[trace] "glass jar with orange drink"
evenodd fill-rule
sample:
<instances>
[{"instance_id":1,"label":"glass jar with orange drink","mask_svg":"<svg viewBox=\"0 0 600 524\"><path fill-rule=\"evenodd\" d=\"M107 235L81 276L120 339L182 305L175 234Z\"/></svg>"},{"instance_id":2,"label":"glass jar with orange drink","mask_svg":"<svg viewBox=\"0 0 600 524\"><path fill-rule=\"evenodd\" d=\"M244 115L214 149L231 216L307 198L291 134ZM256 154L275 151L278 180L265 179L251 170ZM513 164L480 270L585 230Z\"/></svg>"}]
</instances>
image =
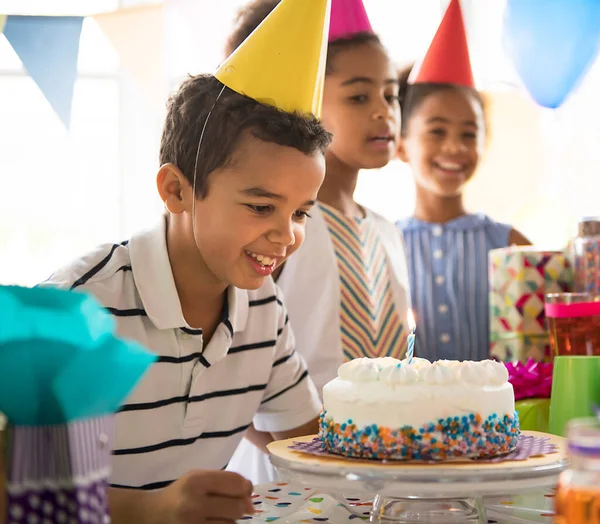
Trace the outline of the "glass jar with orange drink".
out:
<instances>
[{"instance_id":1,"label":"glass jar with orange drink","mask_svg":"<svg viewBox=\"0 0 600 524\"><path fill-rule=\"evenodd\" d=\"M588 293L548 293L545 298L545 314L554 356L600 356L600 300L593 297Z\"/></svg>"},{"instance_id":2,"label":"glass jar with orange drink","mask_svg":"<svg viewBox=\"0 0 600 524\"><path fill-rule=\"evenodd\" d=\"M570 462L570 467L560 475L556 499L556 513L555 524L600 524L600 418L575 419L568 426L568 447Z\"/></svg>"}]
</instances>

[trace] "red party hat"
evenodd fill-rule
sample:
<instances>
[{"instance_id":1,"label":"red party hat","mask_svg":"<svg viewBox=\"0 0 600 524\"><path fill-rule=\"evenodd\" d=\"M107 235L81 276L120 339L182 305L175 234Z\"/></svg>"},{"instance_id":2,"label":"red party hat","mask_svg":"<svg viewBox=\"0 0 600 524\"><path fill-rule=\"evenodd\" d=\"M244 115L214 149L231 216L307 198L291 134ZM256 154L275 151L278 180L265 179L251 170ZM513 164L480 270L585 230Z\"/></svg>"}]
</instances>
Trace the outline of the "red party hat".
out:
<instances>
[{"instance_id":1,"label":"red party hat","mask_svg":"<svg viewBox=\"0 0 600 524\"><path fill-rule=\"evenodd\" d=\"M465 26L459 0L451 0L438 29L422 62L414 67L409 79L409 84L424 83L448 83L466 87L475 88L475 84L470 61Z\"/></svg>"}]
</instances>

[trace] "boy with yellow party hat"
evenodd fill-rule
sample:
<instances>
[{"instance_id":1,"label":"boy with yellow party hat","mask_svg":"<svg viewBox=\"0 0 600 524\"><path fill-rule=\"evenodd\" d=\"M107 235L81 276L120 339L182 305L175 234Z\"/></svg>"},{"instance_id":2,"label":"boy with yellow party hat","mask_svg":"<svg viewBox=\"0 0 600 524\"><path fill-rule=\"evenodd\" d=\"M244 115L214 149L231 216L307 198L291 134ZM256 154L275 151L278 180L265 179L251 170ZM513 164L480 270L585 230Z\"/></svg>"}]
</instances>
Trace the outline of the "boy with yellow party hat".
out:
<instances>
[{"instance_id":1,"label":"boy with yellow party hat","mask_svg":"<svg viewBox=\"0 0 600 524\"><path fill-rule=\"evenodd\" d=\"M251 510L251 484L236 474L223 471L250 423L278 439L316 432L320 403L303 361L297 354L280 291L269 276L302 244L307 218L325 174L324 151L331 139L319 121L329 21L330 0L284 0L255 33L212 75L201 75L187 79L170 99L161 142L157 188L168 212L157 226L122 243L106 245L54 274L46 284L92 292L118 320L119 335L142 342L159 357L117 415L110 499L113 522L232 522Z\"/></svg>"}]
</instances>

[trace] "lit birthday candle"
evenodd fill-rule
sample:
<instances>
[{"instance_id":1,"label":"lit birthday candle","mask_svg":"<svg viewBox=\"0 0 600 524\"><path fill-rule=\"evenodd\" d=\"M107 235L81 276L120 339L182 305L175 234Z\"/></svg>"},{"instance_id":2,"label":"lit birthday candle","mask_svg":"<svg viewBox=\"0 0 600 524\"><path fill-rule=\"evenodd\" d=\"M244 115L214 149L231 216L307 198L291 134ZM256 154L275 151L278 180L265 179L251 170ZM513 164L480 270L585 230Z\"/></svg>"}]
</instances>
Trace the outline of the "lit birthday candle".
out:
<instances>
[{"instance_id":1,"label":"lit birthday candle","mask_svg":"<svg viewBox=\"0 0 600 524\"><path fill-rule=\"evenodd\" d=\"M407 356L408 364L411 364L414 355L415 335L416 324L415 321L414 316L411 309L408 309L407 318L409 327L411 331L410 335L408 336L407 343L408 341Z\"/></svg>"}]
</instances>

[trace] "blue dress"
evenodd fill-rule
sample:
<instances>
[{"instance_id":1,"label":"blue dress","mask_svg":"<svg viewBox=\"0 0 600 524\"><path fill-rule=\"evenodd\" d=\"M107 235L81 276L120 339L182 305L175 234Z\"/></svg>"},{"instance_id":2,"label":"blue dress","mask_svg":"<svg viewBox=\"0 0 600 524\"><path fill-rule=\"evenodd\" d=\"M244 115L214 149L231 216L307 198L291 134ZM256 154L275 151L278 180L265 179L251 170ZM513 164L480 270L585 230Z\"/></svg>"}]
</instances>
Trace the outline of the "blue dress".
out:
<instances>
[{"instance_id":1,"label":"blue dress","mask_svg":"<svg viewBox=\"0 0 600 524\"><path fill-rule=\"evenodd\" d=\"M489 358L489 312L488 251L508 246L512 226L495 222L483 214L468 214L443 224L427 223L412 217L396 223L404 235L413 308L417 324L415 354L431 360L443 359L480 360Z\"/></svg>"}]
</instances>

